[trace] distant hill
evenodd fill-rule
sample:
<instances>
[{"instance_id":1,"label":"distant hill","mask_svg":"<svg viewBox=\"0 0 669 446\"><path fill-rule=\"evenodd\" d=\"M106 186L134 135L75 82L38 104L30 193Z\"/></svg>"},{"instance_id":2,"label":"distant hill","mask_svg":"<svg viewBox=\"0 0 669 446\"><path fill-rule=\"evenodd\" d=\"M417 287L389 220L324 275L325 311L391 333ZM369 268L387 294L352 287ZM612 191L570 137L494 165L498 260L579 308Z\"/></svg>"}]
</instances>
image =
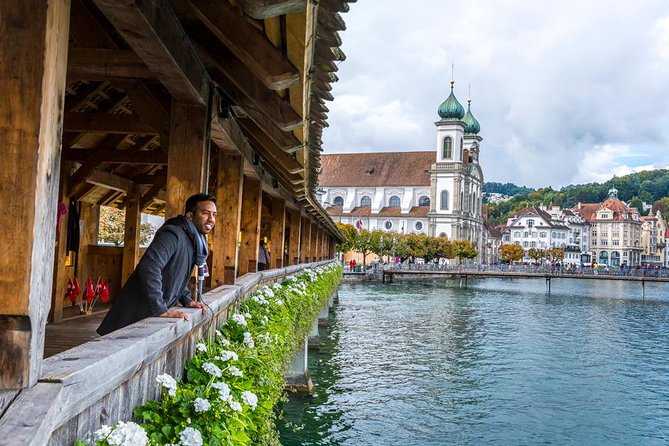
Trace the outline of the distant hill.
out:
<instances>
[{"instance_id":1,"label":"distant hill","mask_svg":"<svg viewBox=\"0 0 669 446\"><path fill-rule=\"evenodd\" d=\"M495 224L500 224L505 222L507 216L522 208L539 205L558 205L564 208L572 207L580 203L596 203L605 200L608 196L608 191L615 187L618 191L618 197L629 204L640 208L642 202L652 204L661 200L665 205L669 205L669 170L665 169L639 172L620 177L615 177L604 183L592 183L566 186L557 191L549 187L536 190L508 183L485 183L483 188L484 192L497 192L512 195L511 199L505 202L488 204L489 220ZM666 214L666 207L656 204L662 212Z\"/></svg>"}]
</instances>

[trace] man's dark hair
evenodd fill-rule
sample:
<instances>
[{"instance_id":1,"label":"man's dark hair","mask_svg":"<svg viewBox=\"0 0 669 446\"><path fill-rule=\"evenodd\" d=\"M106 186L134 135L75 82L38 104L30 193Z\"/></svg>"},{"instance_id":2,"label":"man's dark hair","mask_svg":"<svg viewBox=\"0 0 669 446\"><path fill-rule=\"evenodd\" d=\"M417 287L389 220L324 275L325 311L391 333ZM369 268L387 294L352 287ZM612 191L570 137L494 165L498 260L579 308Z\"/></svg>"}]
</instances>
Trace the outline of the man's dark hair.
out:
<instances>
[{"instance_id":1,"label":"man's dark hair","mask_svg":"<svg viewBox=\"0 0 669 446\"><path fill-rule=\"evenodd\" d=\"M211 201L216 203L216 197L203 193L199 193L190 197L186 200L185 207L185 213L190 212L194 214L196 212L198 203L205 201Z\"/></svg>"}]
</instances>

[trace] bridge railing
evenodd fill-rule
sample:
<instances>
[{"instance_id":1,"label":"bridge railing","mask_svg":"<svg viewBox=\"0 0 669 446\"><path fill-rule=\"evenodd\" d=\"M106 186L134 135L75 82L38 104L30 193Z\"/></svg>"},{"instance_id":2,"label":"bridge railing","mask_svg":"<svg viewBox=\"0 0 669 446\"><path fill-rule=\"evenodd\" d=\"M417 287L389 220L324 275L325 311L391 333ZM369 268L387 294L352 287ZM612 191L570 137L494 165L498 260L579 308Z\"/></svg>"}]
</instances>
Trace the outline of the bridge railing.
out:
<instances>
[{"instance_id":1,"label":"bridge railing","mask_svg":"<svg viewBox=\"0 0 669 446\"><path fill-rule=\"evenodd\" d=\"M376 264L370 267L377 269L383 269L387 271L440 271L457 273L476 272L503 272L532 273L558 275L592 275L626 277L648 277L669 278L669 268L653 268L633 267L617 268L605 266L593 268L594 267L584 267L549 265L451 265L425 264L411 264L404 263L400 264L388 264L384 265Z\"/></svg>"}]
</instances>

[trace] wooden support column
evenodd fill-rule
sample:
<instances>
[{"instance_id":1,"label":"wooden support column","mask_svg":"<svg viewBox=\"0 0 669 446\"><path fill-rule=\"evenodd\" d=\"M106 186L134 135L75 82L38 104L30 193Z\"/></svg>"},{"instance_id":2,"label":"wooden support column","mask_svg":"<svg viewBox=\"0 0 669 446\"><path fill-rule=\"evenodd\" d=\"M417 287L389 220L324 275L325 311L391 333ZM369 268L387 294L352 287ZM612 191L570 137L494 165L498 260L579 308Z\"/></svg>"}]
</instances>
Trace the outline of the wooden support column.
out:
<instances>
[{"instance_id":1,"label":"wooden support column","mask_svg":"<svg viewBox=\"0 0 669 446\"><path fill-rule=\"evenodd\" d=\"M56 235L56 242L54 264L52 298L51 307L49 315L49 321L54 322L58 322L62 320L64 297L67 285L67 280L73 275L67 273L72 269L65 266L65 261L67 254L67 246L68 214L61 215L59 211L57 216L58 222L58 231ZM70 163L66 162L61 167L58 200L58 206L63 205L66 211L68 208L69 202L68 198L69 180L68 172Z\"/></svg>"},{"instance_id":2,"label":"wooden support column","mask_svg":"<svg viewBox=\"0 0 669 446\"><path fill-rule=\"evenodd\" d=\"M313 231L314 242L313 255L315 261L320 261L321 259L321 242L322 242L320 234L320 229L318 225L316 224Z\"/></svg>"},{"instance_id":3,"label":"wooden support column","mask_svg":"<svg viewBox=\"0 0 669 446\"><path fill-rule=\"evenodd\" d=\"M245 176L243 180L241 217L241 242L239 255L238 276L241 276L249 272L257 272L257 256L260 238L260 226L262 203L262 185L260 180Z\"/></svg>"},{"instance_id":4,"label":"wooden support column","mask_svg":"<svg viewBox=\"0 0 669 446\"><path fill-rule=\"evenodd\" d=\"M166 204L166 219L184 213L184 205L187 198L196 193L204 192L207 162L207 145L205 139L207 120L206 107L197 105L183 104L172 100L168 157L167 199Z\"/></svg>"},{"instance_id":5,"label":"wooden support column","mask_svg":"<svg viewBox=\"0 0 669 446\"><path fill-rule=\"evenodd\" d=\"M91 246L98 244L100 211L100 206L84 202L80 202L80 243L76 258L76 276L78 277L80 285L83 287L86 277L96 277L96 274L100 274L100 265L91 261Z\"/></svg>"},{"instance_id":6,"label":"wooden support column","mask_svg":"<svg viewBox=\"0 0 669 446\"><path fill-rule=\"evenodd\" d=\"M318 223L311 223L311 232L310 253L310 257L312 262L317 261L318 259L317 255L318 247L317 249L318 243L317 235L318 233Z\"/></svg>"},{"instance_id":7,"label":"wooden support column","mask_svg":"<svg viewBox=\"0 0 669 446\"><path fill-rule=\"evenodd\" d=\"M301 230L300 253L301 263L309 263L310 252L311 230L311 224L309 219L305 217L302 217L301 222Z\"/></svg>"},{"instance_id":8,"label":"wooden support column","mask_svg":"<svg viewBox=\"0 0 669 446\"><path fill-rule=\"evenodd\" d=\"M289 211L291 220L290 227L290 237L288 250L290 251L288 256L290 265L295 265L299 263L300 238L300 234L301 220L299 211Z\"/></svg>"},{"instance_id":9,"label":"wooden support column","mask_svg":"<svg viewBox=\"0 0 669 446\"><path fill-rule=\"evenodd\" d=\"M286 206L284 198L272 198L272 208L271 241L271 258L275 268L283 268L284 249L286 216Z\"/></svg>"},{"instance_id":10,"label":"wooden support column","mask_svg":"<svg viewBox=\"0 0 669 446\"><path fill-rule=\"evenodd\" d=\"M65 86L70 0L5 0L0 4L0 97L4 99L0 116L0 137L3 164L0 168L0 200L5 210L0 226L0 365L0 389L16 389L34 386L40 376L44 345L44 332L51 301L58 186L60 175L60 154Z\"/></svg>"},{"instance_id":11,"label":"wooden support column","mask_svg":"<svg viewBox=\"0 0 669 446\"><path fill-rule=\"evenodd\" d=\"M216 194L218 214L216 225L212 234L212 248L211 267L212 287L217 287L226 284L233 284L237 274L239 253L238 244L241 221L243 180L243 157L239 154L225 153L221 152L219 158L219 167Z\"/></svg>"},{"instance_id":12,"label":"wooden support column","mask_svg":"<svg viewBox=\"0 0 669 446\"><path fill-rule=\"evenodd\" d=\"M140 211L141 195L136 187L127 193L125 212L125 227L121 282L121 286L125 283L132 273L139 260L140 230L141 209Z\"/></svg>"}]
</instances>

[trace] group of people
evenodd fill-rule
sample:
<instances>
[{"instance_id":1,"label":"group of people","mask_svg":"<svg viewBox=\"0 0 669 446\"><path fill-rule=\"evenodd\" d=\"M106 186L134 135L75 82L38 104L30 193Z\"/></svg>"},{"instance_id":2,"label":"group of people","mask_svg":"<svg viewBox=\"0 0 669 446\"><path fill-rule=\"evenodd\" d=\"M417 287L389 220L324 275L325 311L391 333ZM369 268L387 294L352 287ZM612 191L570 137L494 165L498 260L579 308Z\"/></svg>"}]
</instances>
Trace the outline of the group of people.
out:
<instances>
[{"instance_id":1,"label":"group of people","mask_svg":"<svg viewBox=\"0 0 669 446\"><path fill-rule=\"evenodd\" d=\"M216 197L201 193L189 197L185 204L184 214L167 220L157 232L133 272L124 285L109 311L96 331L101 335L107 334L145 318L152 317L174 318L188 320L186 312L173 308L178 301L183 307L200 309L203 314L207 314L207 307L200 299L194 298L188 286L194 267L198 265L198 279L202 280L208 253L206 235L210 233L215 225L217 213ZM258 271L262 271L270 268L270 253L263 238L258 247Z\"/></svg>"}]
</instances>

